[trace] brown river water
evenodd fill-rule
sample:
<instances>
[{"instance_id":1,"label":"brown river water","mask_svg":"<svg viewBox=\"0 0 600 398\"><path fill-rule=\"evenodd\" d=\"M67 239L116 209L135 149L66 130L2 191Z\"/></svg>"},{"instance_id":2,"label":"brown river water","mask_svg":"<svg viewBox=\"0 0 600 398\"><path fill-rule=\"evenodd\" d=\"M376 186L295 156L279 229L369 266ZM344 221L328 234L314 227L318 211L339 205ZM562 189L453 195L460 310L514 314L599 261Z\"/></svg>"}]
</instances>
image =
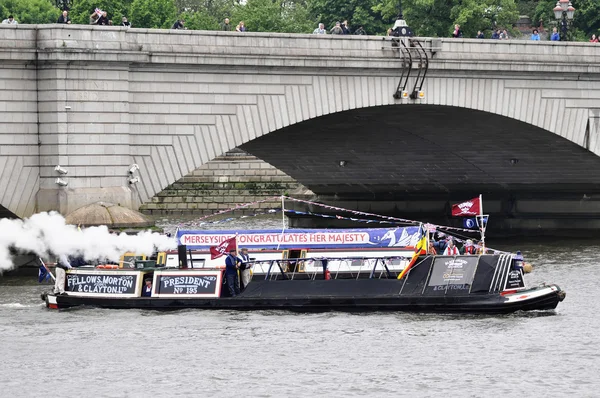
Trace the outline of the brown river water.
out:
<instances>
[{"instance_id":1,"label":"brown river water","mask_svg":"<svg viewBox=\"0 0 600 398\"><path fill-rule=\"evenodd\" d=\"M554 282L567 291L567 297L554 312L517 313L503 316L445 315L391 313L350 314L333 312L317 314L291 313L283 311L240 312L187 310L167 313L135 310L108 310L85 308L58 312L46 309L39 296L50 287L39 283L34 277L0 278L0 397L338 397L359 396L382 397L544 397L600 397L599 319L600 241L562 240L532 240L524 242L496 242L497 249L522 250L526 259L534 264L534 272L525 276L527 284ZM258 227L274 226L272 216ZM235 222L227 228L248 228Z\"/></svg>"}]
</instances>

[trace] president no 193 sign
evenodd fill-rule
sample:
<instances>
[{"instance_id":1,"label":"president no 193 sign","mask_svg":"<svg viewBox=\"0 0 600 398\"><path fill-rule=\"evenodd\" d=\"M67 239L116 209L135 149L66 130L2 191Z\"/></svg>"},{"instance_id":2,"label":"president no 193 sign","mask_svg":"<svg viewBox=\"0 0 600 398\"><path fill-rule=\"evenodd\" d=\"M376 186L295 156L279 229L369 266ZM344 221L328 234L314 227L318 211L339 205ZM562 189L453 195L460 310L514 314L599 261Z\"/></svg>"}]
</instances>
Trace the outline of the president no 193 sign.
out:
<instances>
[{"instance_id":1,"label":"president no 193 sign","mask_svg":"<svg viewBox=\"0 0 600 398\"><path fill-rule=\"evenodd\" d=\"M220 295L221 281L221 271L170 272L166 271L155 272L153 285L154 287L153 297L180 297L184 296L203 297L217 297Z\"/></svg>"}]
</instances>

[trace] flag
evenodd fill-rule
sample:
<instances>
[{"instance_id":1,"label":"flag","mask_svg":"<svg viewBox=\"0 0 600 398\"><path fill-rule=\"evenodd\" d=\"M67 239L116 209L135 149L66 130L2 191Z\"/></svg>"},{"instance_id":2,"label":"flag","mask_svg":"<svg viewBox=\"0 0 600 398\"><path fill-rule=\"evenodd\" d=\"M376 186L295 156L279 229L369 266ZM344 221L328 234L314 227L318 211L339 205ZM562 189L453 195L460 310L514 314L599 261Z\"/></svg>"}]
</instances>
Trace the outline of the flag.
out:
<instances>
[{"instance_id":1,"label":"flag","mask_svg":"<svg viewBox=\"0 0 600 398\"><path fill-rule=\"evenodd\" d=\"M455 217L470 216L474 216L479 215L481 211L481 207L480 198L479 197L457 204L452 204L452 216Z\"/></svg>"},{"instance_id":2,"label":"flag","mask_svg":"<svg viewBox=\"0 0 600 398\"><path fill-rule=\"evenodd\" d=\"M50 278L50 274L46 268L42 265L39 267L38 276L38 282L41 283L45 280L48 281Z\"/></svg>"},{"instance_id":3,"label":"flag","mask_svg":"<svg viewBox=\"0 0 600 398\"><path fill-rule=\"evenodd\" d=\"M488 216L481 216L483 217L479 217L478 216L479 220L476 218L467 218L463 219L463 224L464 228L473 229L477 229L481 227L486 225L488 220Z\"/></svg>"},{"instance_id":4,"label":"flag","mask_svg":"<svg viewBox=\"0 0 600 398\"><path fill-rule=\"evenodd\" d=\"M420 232L421 236L418 242L415 246L415 251L409 263L405 268L399 275L397 279L402 279L405 275L413 266L416 262L420 255L423 255L427 253L427 240L426 235L423 230L423 228L420 228Z\"/></svg>"},{"instance_id":5,"label":"flag","mask_svg":"<svg viewBox=\"0 0 600 398\"><path fill-rule=\"evenodd\" d=\"M232 250L236 250L236 236L226 240L219 244L219 245L214 247L210 247L211 259L213 260L218 258L228 253Z\"/></svg>"}]
</instances>

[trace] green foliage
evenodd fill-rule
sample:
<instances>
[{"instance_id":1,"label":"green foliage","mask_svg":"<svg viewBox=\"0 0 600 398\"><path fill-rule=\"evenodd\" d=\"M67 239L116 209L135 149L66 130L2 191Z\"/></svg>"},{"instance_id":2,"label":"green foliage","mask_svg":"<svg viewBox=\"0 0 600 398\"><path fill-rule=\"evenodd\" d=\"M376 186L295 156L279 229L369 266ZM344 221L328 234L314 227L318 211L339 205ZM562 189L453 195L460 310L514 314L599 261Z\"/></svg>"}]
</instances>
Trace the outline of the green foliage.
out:
<instances>
[{"instance_id":1,"label":"green foliage","mask_svg":"<svg viewBox=\"0 0 600 398\"><path fill-rule=\"evenodd\" d=\"M311 21L309 12L305 3L301 1L267 0L249 0L243 5L239 4L235 6L231 20L232 27L235 27L240 21L244 21L246 26L249 31L266 32L310 33L314 28L315 23Z\"/></svg>"},{"instance_id":2,"label":"green foliage","mask_svg":"<svg viewBox=\"0 0 600 398\"><path fill-rule=\"evenodd\" d=\"M107 12L108 18L112 20L115 25L119 25L123 16L128 16L129 8L133 0L77 0L71 8L70 15L72 22L78 24L89 24L89 18L93 11L97 8Z\"/></svg>"},{"instance_id":3,"label":"green foliage","mask_svg":"<svg viewBox=\"0 0 600 398\"><path fill-rule=\"evenodd\" d=\"M418 36L449 37L453 30L455 24L459 24L465 38L474 37L478 30L490 30L493 26L510 29L512 25L519 18L515 0L404 0L402 4L404 17L408 24ZM393 20L397 14L398 0L383 0L372 8L381 13L383 20Z\"/></svg>"},{"instance_id":4,"label":"green foliage","mask_svg":"<svg viewBox=\"0 0 600 398\"><path fill-rule=\"evenodd\" d=\"M385 34L388 28L392 26L397 16L397 10L398 0L310 0L309 5L309 10L316 18L316 23L320 22L324 23L327 30L331 29L335 25L336 21L348 20L351 29L357 28L358 26L362 25L367 33L372 35L377 34Z\"/></svg>"},{"instance_id":5,"label":"green foliage","mask_svg":"<svg viewBox=\"0 0 600 398\"><path fill-rule=\"evenodd\" d=\"M231 17L235 5L239 2L235 0L175 0L175 4L178 10L178 13L191 12L199 12L203 13L208 17L216 19L220 24L226 18Z\"/></svg>"},{"instance_id":6,"label":"green foliage","mask_svg":"<svg viewBox=\"0 0 600 398\"><path fill-rule=\"evenodd\" d=\"M188 29L199 30L218 30L219 26L218 20L210 15L201 11L192 12L189 11L181 13L179 19L185 20L185 25Z\"/></svg>"},{"instance_id":7,"label":"green foliage","mask_svg":"<svg viewBox=\"0 0 600 398\"><path fill-rule=\"evenodd\" d=\"M61 13L59 9L54 6L52 0L0 0L0 21L7 18L9 15L13 15L19 24L40 24L55 23Z\"/></svg>"},{"instance_id":8,"label":"green foliage","mask_svg":"<svg viewBox=\"0 0 600 398\"><path fill-rule=\"evenodd\" d=\"M518 17L517 7L514 0L466 0L454 6L451 11L451 16L454 22L461 25L464 37L475 37L478 30L492 29L493 27L510 29L513 23L517 21ZM452 34L453 26L448 31L448 35Z\"/></svg>"},{"instance_id":9,"label":"green foliage","mask_svg":"<svg viewBox=\"0 0 600 398\"><path fill-rule=\"evenodd\" d=\"M171 27L176 20L178 15L174 0L133 0L130 9L130 14L129 19L134 26L140 28L160 28L167 29Z\"/></svg>"},{"instance_id":10,"label":"green foliage","mask_svg":"<svg viewBox=\"0 0 600 398\"><path fill-rule=\"evenodd\" d=\"M519 15L525 15L531 17L529 18L533 18L535 14L535 10L538 2L538 0L519 0L516 5L517 5L517 8Z\"/></svg>"}]
</instances>

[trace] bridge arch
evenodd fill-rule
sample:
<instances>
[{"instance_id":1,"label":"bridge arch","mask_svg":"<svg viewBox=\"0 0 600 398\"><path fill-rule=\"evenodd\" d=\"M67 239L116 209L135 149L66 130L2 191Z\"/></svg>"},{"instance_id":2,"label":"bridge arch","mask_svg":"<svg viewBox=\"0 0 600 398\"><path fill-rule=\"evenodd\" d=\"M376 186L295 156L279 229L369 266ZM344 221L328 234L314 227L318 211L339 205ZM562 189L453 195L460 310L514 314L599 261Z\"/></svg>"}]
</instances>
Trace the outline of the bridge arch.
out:
<instances>
[{"instance_id":1,"label":"bridge arch","mask_svg":"<svg viewBox=\"0 0 600 398\"><path fill-rule=\"evenodd\" d=\"M600 109L597 98L600 91L600 54L592 43L535 43L528 41L494 41L419 38L430 56L429 69L423 87L425 98L417 100L393 99L404 64L389 38L252 33L173 31L82 26L22 25L0 27L0 84L8 94L0 100L0 125L11 127L0 133L0 204L20 218L42 210L58 210L65 213L100 199L136 208L168 186L227 150L281 134L322 118L390 106L385 112L417 113L429 105L470 112L460 114L469 119L478 110L500 124L515 119L575 143L595 154L600 154ZM139 165L140 182L131 185L128 170L133 162ZM57 164L68 170L68 176L57 175ZM416 82L414 74L408 81L409 88ZM413 69L420 67L413 58Z\"/></svg>"}]
</instances>

